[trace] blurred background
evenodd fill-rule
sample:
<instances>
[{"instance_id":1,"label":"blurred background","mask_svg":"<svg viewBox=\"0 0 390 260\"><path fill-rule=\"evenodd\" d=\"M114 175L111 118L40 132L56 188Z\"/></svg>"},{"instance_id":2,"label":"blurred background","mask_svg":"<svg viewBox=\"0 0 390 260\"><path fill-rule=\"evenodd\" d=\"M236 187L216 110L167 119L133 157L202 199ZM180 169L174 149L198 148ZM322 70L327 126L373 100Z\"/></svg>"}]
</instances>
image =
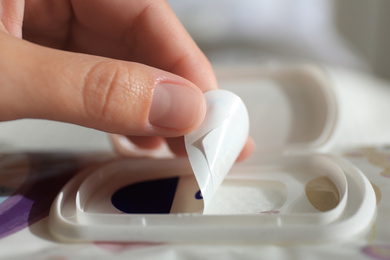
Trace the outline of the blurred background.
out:
<instances>
[{"instance_id":1,"label":"blurred background","mask_svg":"<svg viewBox=\"0 0 390 260\"><path fill-rule=\"evenodd\" d=\"M280 64L309 63L326 68L335 88L342 89L349 95L347 101L359 101L358 105L351 106L348 116L355 115L359 123L344 131L356 133L356 139L362 139L356 129L366 129L366 136L371 136L363 143L368 144L380 144L390 141L390 127L385 123L390 121L383 117L390 109L386 104L390 104L390 82L390 15L390 0L384 0L223 0L167 0L186 28L217 69L219 65L238 68L242 65L266 66L275 63ZM49 150L83 151L110 150L111 146L106 134L98 131L68 124L50 121L27 119L0 123L0 151ZM368 89L380 89L379 94L364 102ZM388 135L380 134L364 126L369 124L388 133ZM386 113L381 114L367 112L371 107ZM360 111L355 110L359 107Z\"/></svg>"},{"instance_id":2,"label":"blurred background","mask_svg":"<svg viewBox=\"0 0 390 260\"><path fill-rule=\"evenodd\" d=\"M271 1L267 0L168 0L179 18L201 48L214 64L223 63L248 63L269 62L275 60L282 62L311 62L369 72L384 78L390 78L390 1L384 0L276 0Z\"/></svg>"}]
</instances>

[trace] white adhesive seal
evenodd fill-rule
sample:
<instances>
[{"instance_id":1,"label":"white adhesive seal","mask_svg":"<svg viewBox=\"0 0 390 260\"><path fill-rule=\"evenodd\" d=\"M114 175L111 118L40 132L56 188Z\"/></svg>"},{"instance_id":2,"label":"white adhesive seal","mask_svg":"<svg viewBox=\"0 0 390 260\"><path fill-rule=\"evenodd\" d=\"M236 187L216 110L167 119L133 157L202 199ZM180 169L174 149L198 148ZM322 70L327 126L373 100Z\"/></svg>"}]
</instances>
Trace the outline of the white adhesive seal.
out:
<instances>
[{"instance_id":1,"label":"white adhesive seal","mask_svg":"<svg viewBox=\"0 0 390 260\"><path fill-rule=\"evenodd\" d=\"M241 98L229 91L223 90L214 90L204 94L207 102L207 109L206 116L201 126L185 136L185 143L189 159L195 176L202 194L205 209L239 155L246 142L249 132L249 118L247 110Z\"/></svg>"}]
</instances>

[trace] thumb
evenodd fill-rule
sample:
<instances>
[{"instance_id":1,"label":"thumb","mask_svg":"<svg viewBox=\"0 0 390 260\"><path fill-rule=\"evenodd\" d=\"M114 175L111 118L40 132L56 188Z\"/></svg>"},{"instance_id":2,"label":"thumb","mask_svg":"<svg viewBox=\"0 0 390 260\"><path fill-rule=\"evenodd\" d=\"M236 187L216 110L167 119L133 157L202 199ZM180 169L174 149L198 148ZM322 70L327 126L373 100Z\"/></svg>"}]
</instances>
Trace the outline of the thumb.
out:
<instances>
[{"instance_id":1,"label":"thumb","mask_svg":"<svg viewBox=\"0 0 390 260\"><path fill-rule=\"evenodd\" d=\"M128 135L140 135L144 136L153 135L168 137L183 135L198 126L203 119L206 111L204 98L200 89L190 82L176 75L140 64L109 59L88 55L60 51L43 47L11 37L5 34L0 34L0 108L0 121L22 118L41 118L73 123L113 133Z\"/></svg>"}]
</instances>

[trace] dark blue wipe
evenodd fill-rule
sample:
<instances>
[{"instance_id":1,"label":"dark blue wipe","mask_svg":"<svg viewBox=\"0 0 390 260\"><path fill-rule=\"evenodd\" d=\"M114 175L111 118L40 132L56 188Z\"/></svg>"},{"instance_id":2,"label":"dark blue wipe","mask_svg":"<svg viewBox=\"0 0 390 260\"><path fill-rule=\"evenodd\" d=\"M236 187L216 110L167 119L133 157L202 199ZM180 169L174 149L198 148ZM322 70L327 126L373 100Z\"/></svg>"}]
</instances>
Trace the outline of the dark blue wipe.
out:
<instances>
[{"instance_id":1,"label":"dark blue wipe","mask_svg":"<svg viewBox=\"0 0 390 260\"><path fill-rule=\"evenodd\" d=\"M179 178L175 177L173 178L160 179L136 183L123 187L114 193L111 199L112 204L119 210L125 213L132 214L169 214L176 190Z\"/></svg>"}]
</instances>

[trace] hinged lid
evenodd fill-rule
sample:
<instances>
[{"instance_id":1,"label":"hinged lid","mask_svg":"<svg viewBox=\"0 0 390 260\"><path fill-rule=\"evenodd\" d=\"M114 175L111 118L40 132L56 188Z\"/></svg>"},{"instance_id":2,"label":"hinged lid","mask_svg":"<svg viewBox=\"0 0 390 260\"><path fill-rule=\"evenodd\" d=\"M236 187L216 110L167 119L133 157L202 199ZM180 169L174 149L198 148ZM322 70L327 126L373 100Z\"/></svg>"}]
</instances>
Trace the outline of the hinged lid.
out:
<instances>
[{"instance_id":1,"label":"hinged lid","mask_svg":"<svg viewBox=\"0 0 390 260\"><path fill-rule=\"evenodd\" d=\"M246 105L249 112L250 124L250 133L256 144L256 154L263 157L285 154L306 154L321 151L327 151L332 143L336 128L338 117L338 106L334 90L329 79L323 70L317 67L309 65L277 67L223 68L216 71L222 88L230 90L240 96Z\"/></svg>"}]
</instances>

